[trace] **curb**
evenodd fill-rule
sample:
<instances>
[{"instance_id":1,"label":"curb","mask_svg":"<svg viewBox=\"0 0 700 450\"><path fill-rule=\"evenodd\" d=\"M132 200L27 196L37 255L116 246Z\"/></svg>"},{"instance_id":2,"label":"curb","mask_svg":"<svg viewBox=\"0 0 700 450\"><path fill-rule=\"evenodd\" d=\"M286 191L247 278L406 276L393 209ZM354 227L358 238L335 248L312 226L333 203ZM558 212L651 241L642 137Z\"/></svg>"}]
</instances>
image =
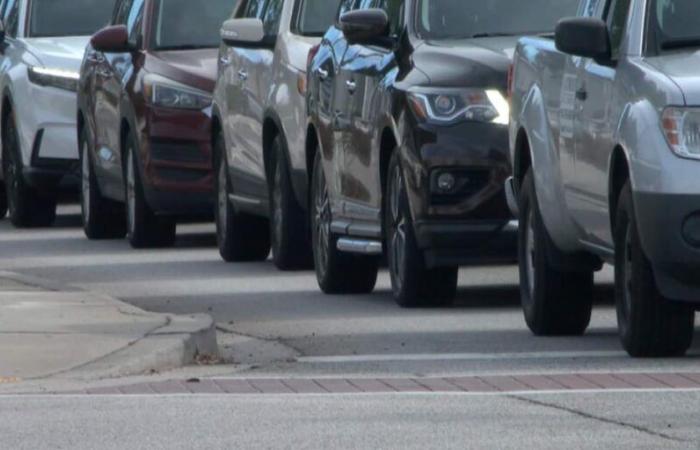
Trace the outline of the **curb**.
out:
<instances>
[{"instance_id":1,"label":"curb","mask_svg":"<svg viewBox=\"0 0 700 450\"><path fill-rule=\"evenodd\" d=\"M52 379L67 380L71 379L86 380L97 380L155 373L174 369L204 361L216 361L220 355L218 347L215 322L211 316L204 314L184 316L148 312L105 294L92 292L62 283L7 271L0 271L0 277L31 287L39 288L47 291L67 293L74 292L86 293L97 298L113 303L122 314L158 316L164 318L165 325L153 330L122 348L88 363L57 373L25 381L34 382Z\"/></svg>"}]
</instances>

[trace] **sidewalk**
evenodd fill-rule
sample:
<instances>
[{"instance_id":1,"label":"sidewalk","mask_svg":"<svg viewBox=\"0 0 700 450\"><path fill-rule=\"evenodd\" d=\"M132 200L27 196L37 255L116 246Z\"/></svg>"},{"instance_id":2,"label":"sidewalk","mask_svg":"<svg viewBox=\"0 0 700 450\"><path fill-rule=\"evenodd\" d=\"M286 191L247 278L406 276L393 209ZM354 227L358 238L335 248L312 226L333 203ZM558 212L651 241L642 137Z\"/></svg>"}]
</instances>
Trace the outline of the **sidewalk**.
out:
<instances>
[{"instance_id":1,"label":"sidewalk","mask_svg":"<svg viewBox=\"0 0 700 450\"><path fill-rule=\"evenodd\" d=\"M92 380L142 374L157 371L172 369L193 363L204 355L208 358L216 357L218 353L215 328L212 319L205 315L183 316L149 313L107 296L95 294L12 273L0 272L0 386L20 383L26 381L59 378Z\"/></svg>"}]
</instances>

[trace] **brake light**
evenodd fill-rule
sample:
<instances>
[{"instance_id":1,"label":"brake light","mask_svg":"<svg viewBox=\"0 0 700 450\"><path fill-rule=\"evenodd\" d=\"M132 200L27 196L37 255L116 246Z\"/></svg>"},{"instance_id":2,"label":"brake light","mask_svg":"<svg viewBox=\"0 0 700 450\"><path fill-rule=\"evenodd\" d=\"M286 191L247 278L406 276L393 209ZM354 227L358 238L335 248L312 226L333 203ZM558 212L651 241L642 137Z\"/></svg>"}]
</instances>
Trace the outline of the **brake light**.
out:
<instances>
[{"instance_id":1,"label":"brake light","mask_svg":"<svg viewBox=\"0 0 700 450\"><path fill-rule=\"evenodd\" d=\"M318 53L320 49L321 45L317 44L318 45L313 46L310 50L307 57L307 72L314 59Z\"/></svg>"}]
</instances>

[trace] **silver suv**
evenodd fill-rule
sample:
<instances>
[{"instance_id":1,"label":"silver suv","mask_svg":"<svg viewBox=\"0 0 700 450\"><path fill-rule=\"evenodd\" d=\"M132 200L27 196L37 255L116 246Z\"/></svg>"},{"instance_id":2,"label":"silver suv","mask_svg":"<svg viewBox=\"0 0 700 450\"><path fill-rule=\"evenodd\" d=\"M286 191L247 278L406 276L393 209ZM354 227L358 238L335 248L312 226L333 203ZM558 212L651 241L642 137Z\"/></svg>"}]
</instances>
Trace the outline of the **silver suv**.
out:
<instances>
[{"instance_id":1,"label":"silver suv","mask_svg":"<svg viewBox=\"0 0 700 450\"><path fill-rule=\"evenodd\" d=\"M2 145L2 181L0 185L0 217L4 217L8 209L14 226L27 227L51 225L55 217L57 188L72 187L77 193L78 178L69 176L77 173L78 159L76 128L77 107L76 94L80 66L90 35L108 22L115 0L0 0L0 17L2 24L0 35L0 91L2 95L1 123Z\"/></svg>"},{"instance_id":2,"label":"silver suv","mask_svg":"<svg viewBox=\"0 0 700 450\"><path fill-rule=\"evenodd\" d=\"M307 213L308 172L311 162L306 160L305 144L306 126L306 68L309 54L336 17L339 0L243 0L223 27L218 80L214 95L213 116L213 136L218 198L217 215L217 234L221 255L227 261L266 260L272 248L275 263L282 271L310 267L312 262Z\"/></svg>"}]
</instances>

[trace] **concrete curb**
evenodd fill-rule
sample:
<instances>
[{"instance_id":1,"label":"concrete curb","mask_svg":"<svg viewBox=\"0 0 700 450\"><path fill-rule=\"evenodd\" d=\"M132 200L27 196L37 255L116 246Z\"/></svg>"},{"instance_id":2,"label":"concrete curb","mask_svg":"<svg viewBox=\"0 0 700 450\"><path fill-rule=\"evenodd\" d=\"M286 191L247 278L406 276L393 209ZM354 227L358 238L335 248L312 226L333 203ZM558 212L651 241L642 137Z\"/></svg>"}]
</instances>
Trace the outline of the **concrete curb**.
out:
<instances>
[{"instance_id":1,"label":"concrete curb","mask_svg":"<svg viewBox=\"0 0 700 450\"><path fill-rule=\"evenodd\" d=\"M156 316L164 318L165 325L149 332L123 348L77 367L36 379L26 381L34 382L52 379L71 380L97 380L147 374L170 370L204 361L209 362L218 360L219 354L215 323L209 315L203 314L184 316L148 312L104 294L91 292L69 285L12 272L0 271L0 279L4 278L24 285L49 291L65 293L78 292L89 295L112 304L121 314Z\"/></svg>"}]
</instances>

